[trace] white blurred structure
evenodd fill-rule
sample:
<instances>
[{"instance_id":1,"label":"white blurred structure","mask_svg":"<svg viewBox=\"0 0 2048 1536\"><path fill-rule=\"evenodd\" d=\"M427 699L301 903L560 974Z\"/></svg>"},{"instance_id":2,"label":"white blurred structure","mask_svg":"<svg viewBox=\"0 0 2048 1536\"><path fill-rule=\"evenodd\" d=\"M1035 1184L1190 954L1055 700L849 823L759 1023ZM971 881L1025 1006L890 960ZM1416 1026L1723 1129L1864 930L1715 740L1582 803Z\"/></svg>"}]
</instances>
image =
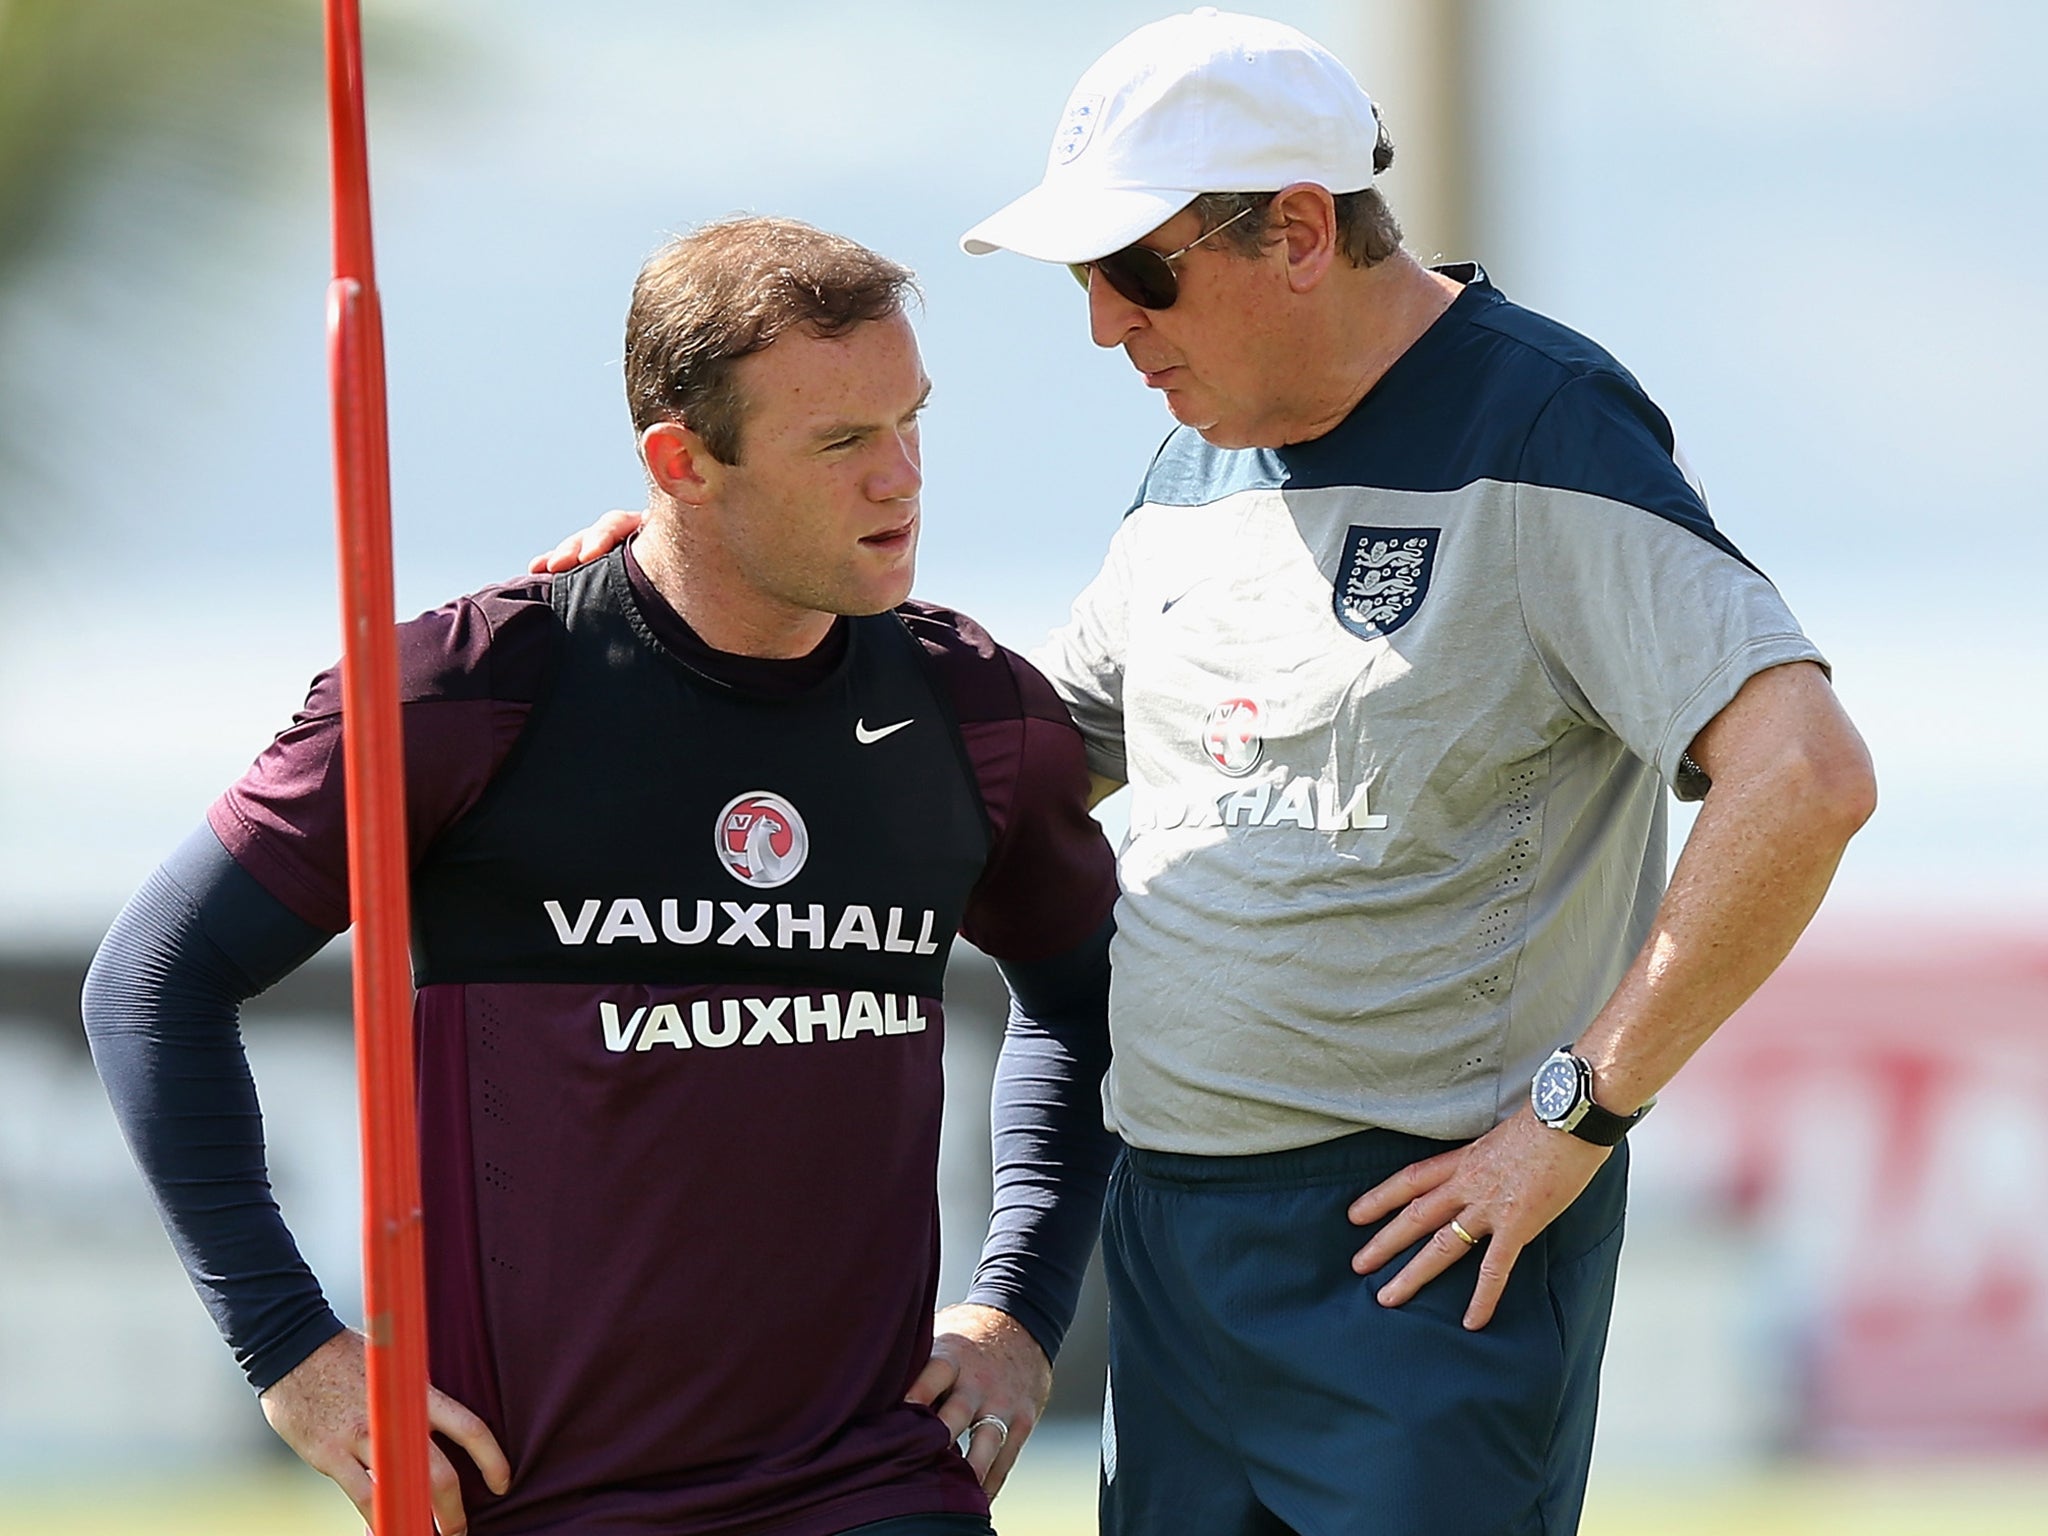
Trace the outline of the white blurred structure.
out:
<instances>
[{"instance_id":1,"label":"white blurred structure","mask_svg":"<svg viewBox=\"0 0 2048 1536\"><path fill-rule=\"evenodd\" d=\"M1433 96L1423 72L1436 0L1273 0L1259 8L1325 38L1387 105L1400 153L1386 188L1426 255L1480 256L1507 292L1608 344L1668 410L1730 536L1774 578L1824 649L1878 762L1884 804L1845 862L1829 911L1868 919L1882 953L1837 963L1816 949L1707 1049L1644 1129L1609 1370L1600 1463L1743 1462L1784 1450L2011 1444L2046 1427L2048 1013L2038 949L2016 942L1996 1000L1978 941L1922 931L1926 920L2042 926L2048 914L2048 769L2038 368L2048 348L2048 201L2028 192L2048 154L2038 79L2048 8L1988 0L1735 0L1699 7L1598 0L1457 0L1461 77ZM838 227L918 267L930 298L919 329L933 379L922 589L1028 646L1090 576L1165 421L1120 357L1092 349L1068 278L1023 261L959 257L956 234L1035 179L1064 96L1090 58L1176 0L1115 0L1065 11L918 0L760 7L449 0L429 8L452 40L429 102L371 90L371 148L392 371L401 609L508 575L530 552L639 491L618 386L618 326L633 268L668 230L747 207ZM308 79L298 179L222 238L210 310L163 288L157 243L116 186L89 232L128 308L63 287L0 296L38 309L53 458L79 467L62 485L0 487L35 508L17 527L47 537L0 615L0 947L80 956L126 895L285 720L336 647L321 329L325 260L316 81ZM34 1009L0 987L0 1464L240 1452L268 1436L142 1200L62 1001ZM325 1276L354 1272L354 1159L347 1042L331 1015L319 1030L272 1015L249 1032L272 1112L281 1196ZM963 1281L986 1188L984 1129L966 1111L948 1126L946 1283ZM947 1066L956 1104L973 1105L993 1036L964 1034ZM1461 212L1432 203L1456 130L1477 169ZM1078 1353L1061 1389L1078 1412L1090 1396Z\"/></svg>"}]
</instances>

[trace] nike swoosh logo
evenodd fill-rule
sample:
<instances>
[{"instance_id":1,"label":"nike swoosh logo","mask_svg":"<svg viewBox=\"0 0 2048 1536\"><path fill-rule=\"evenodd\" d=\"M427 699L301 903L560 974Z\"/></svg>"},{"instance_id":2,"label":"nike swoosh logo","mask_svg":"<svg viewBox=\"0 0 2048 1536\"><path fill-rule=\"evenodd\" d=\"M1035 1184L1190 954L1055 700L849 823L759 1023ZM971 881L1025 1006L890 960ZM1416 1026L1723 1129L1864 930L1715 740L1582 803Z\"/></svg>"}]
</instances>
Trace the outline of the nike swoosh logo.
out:
<instances>
[{"instance_id":1,"label":"nike swoosh logo","mask_svg":"<svg viewBox=\"0 0 2048 1536\"><path fill-rule=\"evenodd\" d=\"M865 726L864 720L857 720L854 730L855 738L859 744L866 745L875 743L914 723L914 717L872 730Z\"/></svg>"}]
</instances>

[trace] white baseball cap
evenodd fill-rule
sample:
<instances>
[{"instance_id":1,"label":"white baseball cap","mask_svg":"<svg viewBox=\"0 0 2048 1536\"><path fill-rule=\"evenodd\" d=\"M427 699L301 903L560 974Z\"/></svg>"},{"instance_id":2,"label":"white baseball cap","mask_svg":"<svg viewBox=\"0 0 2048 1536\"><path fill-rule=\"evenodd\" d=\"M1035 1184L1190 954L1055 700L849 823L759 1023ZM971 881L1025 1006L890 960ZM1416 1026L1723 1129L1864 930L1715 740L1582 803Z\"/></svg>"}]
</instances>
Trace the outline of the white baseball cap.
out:
<instances>
[{"instance_id":1,"label":"white baseball cap","mask_svg":"<svg viewBox=\"0 0 2048 1536\"><path fill-rule=\"evenodd\" d=\"M972 256L1006 248L1039 260L1073 264L1098 259L1148 234L1205 192L1269 192L1303 181L1343 194L1372 186L1378 127L1371 99L1336 58L1300 31L1270 20L1205 7L1144 26L1117 43L1083 74L1059 119L1042 183L966 232L960 244Z\"/></svg>"}]
</instances>

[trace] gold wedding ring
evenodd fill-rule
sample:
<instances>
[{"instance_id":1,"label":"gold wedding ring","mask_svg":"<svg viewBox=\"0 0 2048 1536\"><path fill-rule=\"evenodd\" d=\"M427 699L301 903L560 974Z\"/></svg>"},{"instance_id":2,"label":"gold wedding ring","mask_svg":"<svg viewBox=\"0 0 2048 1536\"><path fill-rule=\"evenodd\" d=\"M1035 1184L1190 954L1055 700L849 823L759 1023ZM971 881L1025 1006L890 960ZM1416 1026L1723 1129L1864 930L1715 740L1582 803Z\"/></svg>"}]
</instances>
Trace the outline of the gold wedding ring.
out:
<instances>
[{"instance_id":1,"label":"gold wedding ring","mask_svg":"<svg viewBox=\"0 0 2048 1536\"><path fill-rule=\"evenodd\" d=\"M1465 1229L1459 1220L1453 1218L1448 1225L1450 1231L1468 1247L1475 1246L1479 1243L1480 1239Z\"/></svg>"}]
</instances>

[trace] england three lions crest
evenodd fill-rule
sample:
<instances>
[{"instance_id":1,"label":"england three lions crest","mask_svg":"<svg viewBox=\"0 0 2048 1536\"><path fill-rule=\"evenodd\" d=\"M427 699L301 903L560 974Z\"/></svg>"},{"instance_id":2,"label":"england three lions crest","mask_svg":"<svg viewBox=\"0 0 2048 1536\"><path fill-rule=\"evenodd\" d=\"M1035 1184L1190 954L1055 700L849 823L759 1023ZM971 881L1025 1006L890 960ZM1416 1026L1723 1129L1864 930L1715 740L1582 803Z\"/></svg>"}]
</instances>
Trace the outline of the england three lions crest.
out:
<instances>
[{"instance_id":1,"label":"england three lions crest","mask_svg":"<svg viewBox=\"0 0 2048 1536\"><path fill-rule=\"evenodd\" d=\"M1348 530L1338 565L1333 591L1334 614L1345 629L1365 640L1387 637L1406 625L1427 596L1442 530L1438 528L1352 526Z\"/></svg>"}]
</instances>

